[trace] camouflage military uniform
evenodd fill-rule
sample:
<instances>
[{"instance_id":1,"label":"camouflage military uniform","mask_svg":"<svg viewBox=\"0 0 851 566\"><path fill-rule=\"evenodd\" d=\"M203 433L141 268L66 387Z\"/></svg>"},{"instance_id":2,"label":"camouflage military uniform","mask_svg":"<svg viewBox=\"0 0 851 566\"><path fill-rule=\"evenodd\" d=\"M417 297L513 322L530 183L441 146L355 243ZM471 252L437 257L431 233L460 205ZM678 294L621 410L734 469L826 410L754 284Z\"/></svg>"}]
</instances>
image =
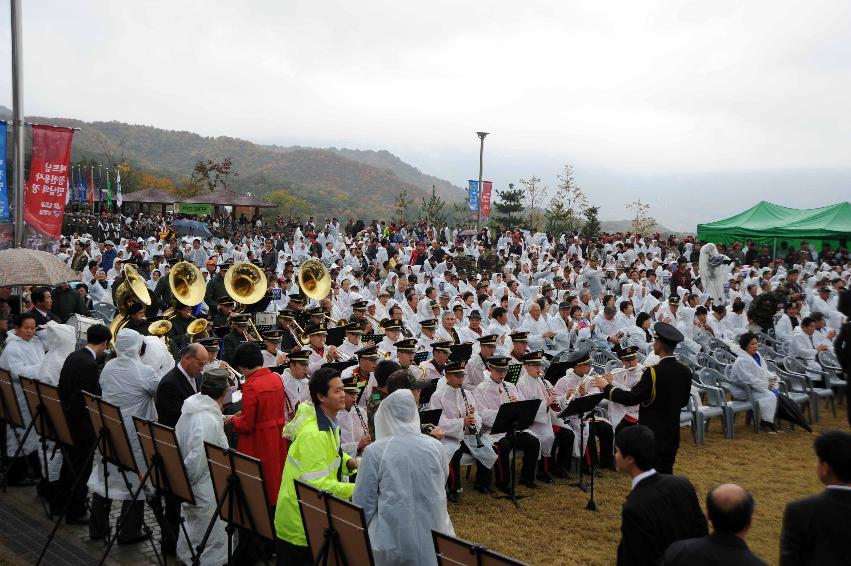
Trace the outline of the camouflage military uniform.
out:
<instances>
[{"instance_id":1,"label":"camouflage military uniform","mask_svg":"<svg viewBox=\"0 0 851 566\"><path fill-rule=\"evenodd\" d=\"M764 332L774 327L774 317L777 313L779 300L778 295L774 292L767 292L759 295L754 299L748 309L748 317L753 324L758 325Z\"/></svg>"},{"instance_id":2,"label":"camouflage military uniform","mask_svg":"<svg viewBox=\"0 0 851 566\"><path fill-rule=\"evenodd\" d=\"M375 434L374 417L382 400L387 397L387 393L378 389L373 389L370 399L367 402L367 407L368 427L371 438L376 439Z\"/></svg>"}]
</instances>

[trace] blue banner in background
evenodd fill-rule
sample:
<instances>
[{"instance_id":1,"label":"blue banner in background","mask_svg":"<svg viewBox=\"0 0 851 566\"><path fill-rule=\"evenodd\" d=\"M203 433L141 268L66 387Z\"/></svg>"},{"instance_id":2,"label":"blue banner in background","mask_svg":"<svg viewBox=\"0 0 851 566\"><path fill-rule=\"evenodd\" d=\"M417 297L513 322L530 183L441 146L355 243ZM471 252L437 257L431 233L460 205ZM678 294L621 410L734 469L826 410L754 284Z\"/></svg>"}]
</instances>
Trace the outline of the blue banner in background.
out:
<instances>
[{"instance_id":1,"label":"blue banner in background","mask_svg":"<svg viewBox=\"0 0 851 566\"><path fill-rule=\"evenodd\" d=\"M479 190L478 181L474 180L469 180L469 190L468 188L469 196L469 209L472 211L478 211L479 195Z\"/></svg>"},{"instance_id":2,"label":"blue banner in background","mask_svg":"<svg viewBox=\"0 0 851 566\"><path fill-rule=\"evenodd\" d=\"M6 169L6 150L7 124L4 122L0 122L0 222L10 222Z\"/></svg>"}]
</instances>

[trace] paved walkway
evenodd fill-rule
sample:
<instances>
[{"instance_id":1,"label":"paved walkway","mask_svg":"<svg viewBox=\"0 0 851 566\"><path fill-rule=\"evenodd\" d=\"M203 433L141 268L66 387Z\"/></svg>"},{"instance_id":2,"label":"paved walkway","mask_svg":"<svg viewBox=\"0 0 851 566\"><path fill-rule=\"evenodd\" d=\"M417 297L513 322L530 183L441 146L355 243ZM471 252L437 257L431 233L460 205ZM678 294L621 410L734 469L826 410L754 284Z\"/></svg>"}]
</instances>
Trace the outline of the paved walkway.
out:
<instances>
[{"instance_id":1,"label":"paved walkway","mask_svg":"<svg viewBox=\"0 0 851 566\"><path fill-rule=\"evenodd\" d=\"M35 564L52 529L55 521L47 518L44 507L37 495L35 487L9 487L6 494L0 492L0 564ZM62 523L42 562L45 566L78 566L98 564L105 550L104 541L93 541L89 539L87 526L70 526ZM106 564L121 566L146 566L157 563L151 542L146 541L125 546L113 546ZM155 540L159 541L159 529L151 510L146 507L145 521L155 534ZM117 520L121 505L117 501L112 508L112 525ZM168 556L170 565L176 563L174 556Z\"/></svg>"}]
</instances>

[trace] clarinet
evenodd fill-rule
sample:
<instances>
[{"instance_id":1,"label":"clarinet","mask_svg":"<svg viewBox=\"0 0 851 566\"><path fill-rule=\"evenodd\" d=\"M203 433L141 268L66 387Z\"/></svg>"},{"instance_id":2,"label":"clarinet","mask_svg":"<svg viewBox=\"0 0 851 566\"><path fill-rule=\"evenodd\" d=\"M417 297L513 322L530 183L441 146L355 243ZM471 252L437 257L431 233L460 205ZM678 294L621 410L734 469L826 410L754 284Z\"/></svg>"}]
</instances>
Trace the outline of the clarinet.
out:
<instances>
[{"instance_id":1,"label":"clarinet","mask_svg":"<svg viewBox=\"0 0 851 566\"><path fill-rule=\"evenodd\" d=\"M501 383L501 384L505 393L509 400L509 402L514 402L515 399L513 397L510 393L504 380Z\"/></svg>"},{"instance_id":2,"label":"clarinet","mask_svg":"<svg viewBox=\"0 0 851 566\"><path fill-rule=\"evenodd\" d=\"M554 390L553 388L546 379L542 376L540 378L544 385L547 393L548 397L553 395L554 394ZM552 407L548 406L548 410L552 410Z\"/></svg>"},{"instance_id":3,"label":"clarinet","mask_svg":"<svg viewBox=\"0 0 851 566\"><path fill-rule=\"evenodd\" d=\"M484 446L481 440L481 434L477 427L474 423L469 426L469 432L476 437L477 443L477 447L481 448ZM461 391L462 397L465 405L465 409L468 416L474 413L474 409L469 403L465 391L462 386Z\"/></svg>"},{"instance_id":4,"label":"clarinet","mask_svg":"<svg viewBox=\"0 0 851 566\"><path fill-rule=\"evenodd\" d=\"M365 436L369 435L369 430L367 425L357 405L356 406L355 404L354 409L357 415L363 429L364 433Z\"/></svg>"}]
</instances>

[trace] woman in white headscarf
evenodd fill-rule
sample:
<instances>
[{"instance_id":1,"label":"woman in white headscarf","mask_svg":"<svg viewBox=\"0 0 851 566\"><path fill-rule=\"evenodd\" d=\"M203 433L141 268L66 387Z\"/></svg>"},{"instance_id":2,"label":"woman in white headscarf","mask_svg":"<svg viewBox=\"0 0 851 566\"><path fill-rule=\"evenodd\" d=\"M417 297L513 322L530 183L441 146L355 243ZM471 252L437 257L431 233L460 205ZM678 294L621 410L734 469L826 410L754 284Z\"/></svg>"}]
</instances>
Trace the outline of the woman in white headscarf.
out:
<instances>
[{"instance_id":1,"label":"woman in white headscarf","mask_svg":"<svg viewBox=\"0 0 851 566\"><path fill-rule=\"evenodd\" d=\"M42 341L36 334L36 322L33 314L26 312L16 318L13 332L9 333L4 350L0 356L0 368L9 372L26 427L30 424L31 418L20 382L20 376L35 378L38 376L45 354ZM38 441L35 433L30 433L24 442L22 450L6 471L9 485L31 485L30 481L25 478L27 462L34 467L38 466ZM23 435L23 431L9 426L6 429L6 456L10 458L18 452L19 440Z\"/></svg>"},{"instance_id":2,"label":"woman in white headscarf","mask_svg":"<svg viewBox=\"0 0 851 566\"><path fill-rule=\"evenodd\" d=\"M44 334L48 347L48 351L43 360L37 378L44 382L57 386L59 382L60 373L66 358L76 349L76 332L74 327L53 321L49 321L46 326ZM58 482L62 463L62 452L54 449L56 445L48 440L47 447L48 460L46 476L49 482Z\"/></svg>"},{"instance_id":3,"label":"woman in white headscarf","mask_svg":"<svg viewBox=\"0 0 851 566\"><path fill-rule=\"evenodd\" d=\"M412 392L406 388L394 392L382 401L375 416L376 441L367 446L360 461L353 501L364 509L376 565L433 565L437 563L433 548L431 530L454 536L454 531L447 510L445 487L448 475L448 458L439 440L421 433L419 417Z\"/></svg>"},{"instance_id":4,"label":"woman in white headscarf","mask_svg":"<svg viewBox=\"0 0 851 566\"><path fill-rule=\"evenodd\" d=\"M115 339L115 358L106 363L99 379L103 400L116 405L120 408L124 423L139 473L144 475L146 468L143 455L133 421L133 417L156 421L155 396L160 379L152 368L141 362L140 354L144 338L137 332L126 328L119 331ZM138 488L140 479L135 473L121 473L113 464L108 464L108 494L104 479L103 462L97 454L87 486L93 491L90 533L94 539L106 533L111 498L124 501L122 512L128 511L126 526L119 534L119 544L132 542L142 537L141 522L144 511L144 489L136 501L131 501L132 495ZM130 492L125 482L125 476L128 481Z\"/></svg>"}]
</instances>

